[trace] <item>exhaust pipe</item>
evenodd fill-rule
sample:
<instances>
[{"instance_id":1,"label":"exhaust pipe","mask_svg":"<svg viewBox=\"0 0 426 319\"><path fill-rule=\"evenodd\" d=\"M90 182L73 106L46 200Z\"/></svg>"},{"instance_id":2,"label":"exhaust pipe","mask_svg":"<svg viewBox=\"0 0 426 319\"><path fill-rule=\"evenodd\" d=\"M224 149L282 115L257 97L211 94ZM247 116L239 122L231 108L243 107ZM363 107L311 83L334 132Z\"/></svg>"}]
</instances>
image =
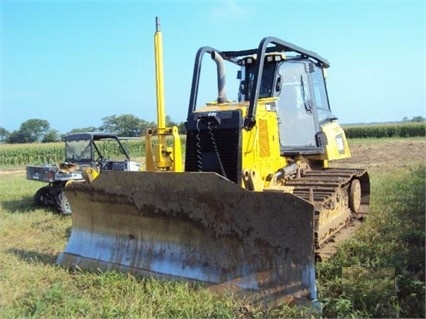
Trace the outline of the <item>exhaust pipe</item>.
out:
<instances>
[{"instance_id":1,"label":"exhaust pipe","mask_svg":"<svg viewBox=\"0 0 426 319\"><path fill-rule=\"evenodd\" d=\"M220 55L220 54L215 51L214 50L211 54L211 58L216 62L217 68L217 72L218 78L217 76L218 84L218 95L217 102L220 103L226 103L227 101L226 89L226 85L225 68L223 59Z\"/></svg>"}]
</instances>

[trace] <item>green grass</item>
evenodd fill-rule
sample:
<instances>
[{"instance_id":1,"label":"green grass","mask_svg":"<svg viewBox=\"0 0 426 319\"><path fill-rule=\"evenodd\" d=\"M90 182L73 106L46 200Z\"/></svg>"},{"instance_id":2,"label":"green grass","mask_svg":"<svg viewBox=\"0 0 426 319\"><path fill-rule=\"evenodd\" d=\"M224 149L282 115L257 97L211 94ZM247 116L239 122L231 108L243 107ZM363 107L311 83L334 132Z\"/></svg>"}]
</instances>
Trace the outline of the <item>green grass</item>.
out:
<instances>
[{"instance_id":1,"label":"green grass","mask_svg":"<svg viewBox=\"0 0 426 319\"><path fill-rule=\"evenodd\" d=\"M187 284L164 282L160 282L153 280L138 279L124 274L112 273L95 274L80 272L69 274L64 271L56 270L62 272L61 279L50 283L40 291L40 287L33 287L15 303L16 307L11 311L10 315L39 317L46 318L68 317L72 316L94 318L92 317L107 318L163 318L167 317L180 318L204 318L209 317L232 318L232 305L204 291L198 291L193 289Z\"/></svg>"},{"instance_id":2,"label":"green grass","mask_svg":"<svg viewBox=\"0 0 426 319\"><path fill-rule=\"evenodd\" d=\"M26 180L22 166L17 173L9 167L0 171L0 191L0 318L192 318L257 318L312 317L312 310L305 308L294 308L283 306L273 310L265 311L228 296L218 296L200 287L178 282L164 282L147 278L143 279L120 273L94 273L83 271L68 271L54 264L58 254L64 250L70 231L71 218L53 214L51 211L35 208L32 203L32 196L42 183ZM405 168L378 172L371 175L371 201L370 216L356 235L343 244L334 258L317 266L317 281L320 299L323 305L323 317L425 317L425 289L425 190L426 166L417 164Z\"/></svg>"},{"instance_id":3,"label":"green grass","mask_svg":"<svg viewBox=\"0 0 426 319\"><path fill-rule=\"evenodd\" d=\"M81 271L69 272L54 264L59 253L64 249L70 232L71 218L55 215L50 211L33 207L32 196L42 183L27 181L22 173L17 176L11 173L2 176L0 180L0 288L0 318L32 317L37 318L80 317L93 318L162 318L166 317L181 318L204 318L209 317L232 318L239 307L238 303L229 298L217 296L202 288L191 286L187 283L171 282L162 282L152 279L140 279L129 275L114 273L93 273Z\"/></svg>"},{"instance_id":4,"label":"green grass","mask_svg":"<svg viewBox=\"0 0 426 319\"><path fill-rule=\"evenodd\" d=\"M343 244L337 254L331 261L318 266L320 297L324 303L324 314L328 317L344 317L352 315L356 317L400 317L411 318L424 317L425 313L425 187L426 174L424 166L418 166L388 173L376 174L371 181L372 186L370 216L363 226L355 236ZM394 284L393 290L384 290L372 280L359 279L352 281L352 291L351 295L341 296L344 291L342 284L344 267L355 267L362 268L371 274L371 279L375 278L374 272L386 269L394 270L394 275L389 275L387 280L392 280Z\"/></svg>"}]
</instances>

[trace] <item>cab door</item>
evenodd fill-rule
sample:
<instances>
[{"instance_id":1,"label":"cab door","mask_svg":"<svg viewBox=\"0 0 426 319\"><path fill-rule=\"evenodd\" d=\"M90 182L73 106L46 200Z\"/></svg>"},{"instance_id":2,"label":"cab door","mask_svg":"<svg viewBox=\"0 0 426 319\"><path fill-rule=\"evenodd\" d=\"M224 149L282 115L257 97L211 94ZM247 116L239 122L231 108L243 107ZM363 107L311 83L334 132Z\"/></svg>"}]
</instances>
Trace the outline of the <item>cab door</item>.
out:
<instances>
[{"instance_id":1,"label":"cab door","mask_svg":"<svg viewBox=\"0 0 426 319\"><path fill-rule=\"evenodd\" d=\"M317 135L320 130L317 109L316 95L315 88L317 81L312 80L317 78L316 72L321 72L320 76L322 77L322 72L320 68L315 67L311 61L307 60L287 60L281 64L279 72L282 79L282 85L281 92L279 96L279 107L278 111L280 122L280 138L281 152L284 154L318 154L324 151L322 146L317 145ZM328 101L325 102L328 110Z\"/></svg>"}]
</instances>

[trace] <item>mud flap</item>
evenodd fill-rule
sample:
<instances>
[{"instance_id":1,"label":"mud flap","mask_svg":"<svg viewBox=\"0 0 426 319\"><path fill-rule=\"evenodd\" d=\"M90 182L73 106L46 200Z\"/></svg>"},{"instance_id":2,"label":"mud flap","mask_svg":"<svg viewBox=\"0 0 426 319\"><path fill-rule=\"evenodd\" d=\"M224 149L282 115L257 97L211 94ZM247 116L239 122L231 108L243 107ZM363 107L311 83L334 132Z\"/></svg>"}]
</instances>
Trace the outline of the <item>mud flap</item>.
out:
<instances>
[{"instance_id":1,"label":"mud flap","mask_svg":"<svg viewBox=\"0 0 426 319\"><path fill-rule=\"evenodd\" d=\"M66 195L73 209L71 235L65 250L57 259L57 263L68 268L78 267L82 269L127 272L138 275L169 279L197 280L216 290L230 291L251 301L271 307L281 304L294 298L310 300L316 297L315 285L314 228L314 208L312 204L294 195L280 192L250 192L214 173L124 172L105 171L91 183L73 183L65 188Z\"/></svg>"}]
</instances>

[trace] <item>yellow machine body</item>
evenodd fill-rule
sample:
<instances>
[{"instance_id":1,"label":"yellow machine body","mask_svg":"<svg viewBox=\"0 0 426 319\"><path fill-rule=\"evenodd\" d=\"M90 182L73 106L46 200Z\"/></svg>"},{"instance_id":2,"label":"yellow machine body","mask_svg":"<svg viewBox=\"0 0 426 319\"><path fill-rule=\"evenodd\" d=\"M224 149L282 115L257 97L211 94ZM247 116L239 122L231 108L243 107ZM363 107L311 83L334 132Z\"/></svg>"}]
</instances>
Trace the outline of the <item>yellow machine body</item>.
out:
<instances>
[{"instance_id":1,"label":"yellow machine body","mask_svg":"<svg viewBox=\"0 0 426 319\"><path fill-rule=\"evenodd\" d=\"M276 99L267 99L269 100L260 101L257 109L258 111L256 118L258 124L250 131L243 130L241 138L242 140L242 154L241 165L243 173L242 175L241 186L250 190L261 191L269 184L267 179L271 172L275 172L279 169L287 165L286 158L281 156L278 142L279 136L277 121L277 113L267 109L267 103ZM220 104L214 103L210 103L196 111L200 113L211 112L219 113L224 111L237 110L240 112L242 117L247 116L248 103L226 103Z\"/></svg>"}]
</instances>

